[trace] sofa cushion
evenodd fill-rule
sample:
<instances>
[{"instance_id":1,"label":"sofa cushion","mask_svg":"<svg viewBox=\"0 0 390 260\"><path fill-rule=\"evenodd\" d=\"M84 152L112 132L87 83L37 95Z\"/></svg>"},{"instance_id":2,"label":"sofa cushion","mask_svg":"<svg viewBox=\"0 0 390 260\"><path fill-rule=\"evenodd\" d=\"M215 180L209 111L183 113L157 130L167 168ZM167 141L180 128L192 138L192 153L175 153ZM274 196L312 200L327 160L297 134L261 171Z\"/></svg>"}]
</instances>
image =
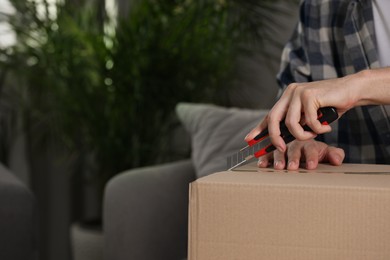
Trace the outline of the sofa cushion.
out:
<instances>
[{"instance_id":1,"label":"sofa cushion","mask_svg":"<svg viewBox=\"0 0 390 260\"><path fill-rule=\"evenodd\" d=\"M180 120L191 136L191 140L192 150L191 155L196 172L197 177L202 177L215 172L222 171L227 169L227 157L233 154L246 145L244 138L249 131L259 123L261 119L265 116L268 110L256 110L233 108L226 108L210 104L179 103L176 107L176 112Z\"/></svg>"}]
</instances>

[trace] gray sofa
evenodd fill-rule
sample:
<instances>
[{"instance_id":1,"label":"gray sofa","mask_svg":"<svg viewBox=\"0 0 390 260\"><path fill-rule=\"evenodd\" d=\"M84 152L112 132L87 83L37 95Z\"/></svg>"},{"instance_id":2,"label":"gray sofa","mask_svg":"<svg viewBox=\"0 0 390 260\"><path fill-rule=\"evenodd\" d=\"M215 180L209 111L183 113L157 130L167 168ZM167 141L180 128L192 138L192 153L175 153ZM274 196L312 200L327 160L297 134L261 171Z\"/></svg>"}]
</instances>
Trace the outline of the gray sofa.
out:
<instances>
[{"instance_id":1,"label":"gray sofa","mask_svg":"<svg viewBox=\"0 0 390 260\"><path fill-rule=\"evenodd\" d=\"M187 243L187 228L188 184L195 179L195 171L190 159L167 164L133 170L120 174L108 183L104 202L104 238L105 242L104 253L105 259L126 260L136 259L140 260L177 259L182 259L186 257Z\"/></svg>"},{"instance_id":2,"label":"gray sofa","mask_svg":"<svg viewBox=\"0 0 390 260\"><path fill-rule=\"evenodd\" d=\"M179 103L176 108L176 113L187 131L191 140L191 159L126 171L112 178L106 186L104 200L104 254L106 260L131 260L182 259L186 257L187 243L188 189L189 183L200 177L219 171L226 170L226 157L237 151L245 145L243 138L248 131L265 115L266 110L224 108L209 104L201 104Z\"/></svg>"},{"instance_id":3,"label":"gray sofa","mask_svg":"<svg viewBox=\"0 0 390 260\"><path fill-rule=\"evenodd\" d=\"M274 102L277 91L275 76L278 68L278 61L260 60L253 59L243 59L240 69L241 80L237 84L230 94L233 106L250 108L252 110L240 109L228 109L205 104L179 104L177 108L177 114L188 133L188 137L191 141L191 158L161 165L129 170L119 174L110 180L105 189L103 208L104 240L104 260L177 260L186 258L187 246L188 191L189 183L195 179L214 172L226 169L226 157L244 145L243 139L245 135L260 119ZM295 19L284 15L278 20L285 25L284 29L275 35L281 44L287 41L296 22L290 22ZM269 49L278 56L282 49L273 45ZM298 14L298 10L289 10L293 14Z\"/></svg>"},{"instance_id":4,"label":"gray sofa","mask_svg":"<svg viewBox=\"0 0 390 260\"><path fill-rule=\"evenodd\" d=\"M21 182L7 169L4 166L0 165L0 260L38 260L39 258L38 254L37 227L37 212L35 198L29 189Z\"/></svg>"}]
</instances>

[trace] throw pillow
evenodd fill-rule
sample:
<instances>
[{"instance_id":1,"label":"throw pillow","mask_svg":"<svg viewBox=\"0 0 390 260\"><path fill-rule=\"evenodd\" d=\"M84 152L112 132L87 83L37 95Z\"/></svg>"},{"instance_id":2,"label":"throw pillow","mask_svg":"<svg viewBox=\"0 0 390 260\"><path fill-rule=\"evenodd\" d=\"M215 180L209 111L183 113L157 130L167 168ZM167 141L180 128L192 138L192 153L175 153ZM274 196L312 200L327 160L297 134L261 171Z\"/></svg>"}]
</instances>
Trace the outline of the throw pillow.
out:
<instances>
[{"instance_id":1,"label":"throw pillow","mask_svg":"<svg viewBox=\"0 0 390 260\"><path fill-rule=\"evenodd\" d=\"M267 114L268 110L256 110L233 108L226 108L210 104L179 103L176 107L176 112L181 122L190 134L191 138L192 151L191 156L198 177L202 177L215 172L222 171L227 169L227 157L237 152L246 145L244 138L248 132L258 124L263 117Z\"/></svg>"}]
</instances>

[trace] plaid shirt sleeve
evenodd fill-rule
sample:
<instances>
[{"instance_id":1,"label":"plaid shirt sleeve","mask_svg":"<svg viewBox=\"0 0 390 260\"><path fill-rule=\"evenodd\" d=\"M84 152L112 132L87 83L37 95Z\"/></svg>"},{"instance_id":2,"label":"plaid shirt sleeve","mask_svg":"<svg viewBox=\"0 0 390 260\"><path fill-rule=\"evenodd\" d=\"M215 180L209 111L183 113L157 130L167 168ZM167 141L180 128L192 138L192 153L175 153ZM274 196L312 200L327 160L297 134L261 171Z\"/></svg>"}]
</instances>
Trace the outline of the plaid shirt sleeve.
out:
<instances>
[{"instance_id":1,"label":"plaid shirt sleeve","mask_svg":"<svg viewBox=\"0 0 390 260\"><path fill-rule=\"evenodd\" d=\"M299 22L296 27L292 37L290 41L286 45L282 53L281 59L280 70L277 76L278 83L283 91L290 83L297 82L307 82L311 81L310 71L310 67L307 61L307 55L305 51L304 40L303 26L301 22Z\"/></svg>"},{"instance_id":2,"label":"plaid shirt sleeve","mask_svg":"<svg viewBox=\"0 0 390 260\"><path fill-rule=\"evenodd\" d=\"M371 0L306 0L301 2L299 21L292 37L285 47L282 53L280 69L277 78L280 87L279 96L290 83L297 82L306 82L341 77L366 69L371 69L379 67L376 49L372 11ZM390 163L390 131L378 128L381 121L383 126L389 122L388 117L382 113L380 107L358 107L350 110L333 125L333 132L323 135L323 142L343 148L346 153L345 162L360 163ZM383 143L383 133L389 134L388 143Z\"/></svg>"}]
</instances>

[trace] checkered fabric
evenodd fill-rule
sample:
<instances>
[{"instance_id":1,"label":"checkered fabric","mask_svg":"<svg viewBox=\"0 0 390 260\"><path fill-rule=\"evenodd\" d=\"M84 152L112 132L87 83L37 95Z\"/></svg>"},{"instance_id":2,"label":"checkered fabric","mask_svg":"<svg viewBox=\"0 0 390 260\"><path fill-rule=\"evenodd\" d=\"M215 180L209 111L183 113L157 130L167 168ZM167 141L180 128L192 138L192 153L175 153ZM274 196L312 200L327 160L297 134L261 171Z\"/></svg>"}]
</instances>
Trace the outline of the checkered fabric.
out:
<instances>
[{"instance_id":1,"label":"checkered fabric","mask_svg":"<svg viewBox=\"0 0 390 260\"><path fill-rule=\"evenodd\" d=\"M277 77L282 92L286 86L293 82L307 82L335 78L358 72L362 70L379 67L377 52L375 47L376 43L371 0L309 0L301 2L300 13L300 19L292 37L285 47L282 56L281 67ZM358 163L390 163L390 156L388 152L390 145L390 132L389 121L384 109L379 106L367 106L353 109L349 111L333 125L333 131L320 137L326 143L340 147L346 152L345 162Z\"/></svg>"}]
</instances>

